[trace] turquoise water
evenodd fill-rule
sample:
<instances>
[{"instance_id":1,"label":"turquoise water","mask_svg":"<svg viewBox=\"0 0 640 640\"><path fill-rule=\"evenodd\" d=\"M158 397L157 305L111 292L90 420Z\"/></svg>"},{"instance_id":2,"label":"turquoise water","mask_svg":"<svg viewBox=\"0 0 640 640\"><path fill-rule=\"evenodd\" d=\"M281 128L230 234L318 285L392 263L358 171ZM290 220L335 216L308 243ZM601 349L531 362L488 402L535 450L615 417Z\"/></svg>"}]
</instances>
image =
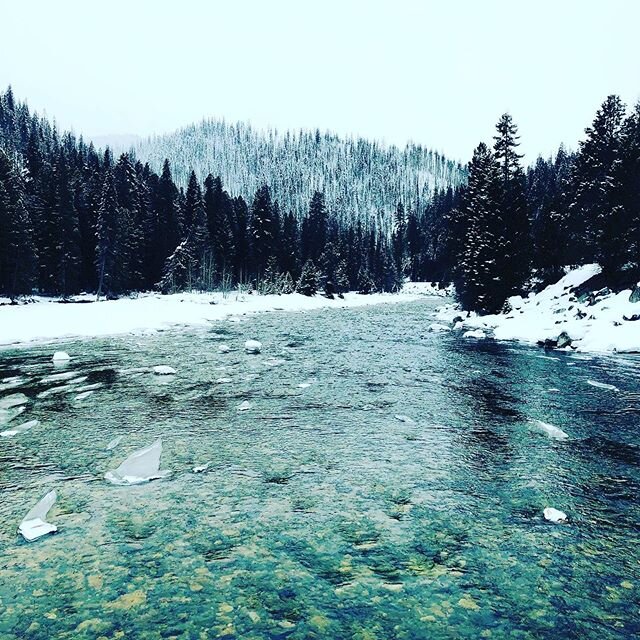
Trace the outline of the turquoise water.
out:
<instances>
[{"instance_id":1,"label":"turquoise water","mask_svg":"<svg viewBox=\"0 0 640 640\"><path fill-rule=\"evenodd\" d=\"M30 398L27 410L10 424L36 418L42 424L12 438L0 438L0 638L228 638L352 638L362 640L394 638L633 638L640 634L640 437L640 363L632 357L542 359L539 349L426 333L435 301L303 314L268 314L213 324L209 329L18 348L0 351L0 379L20 375L22 385L0 394L23 392ZM162 468L172 472L168 478L133 487L112 487L102 477L135 450L159 437L163 439ZM15 532L27 510L51 488L59 495L48 519L59 527L58 533L27 544ZM103 383L90 397L75 401L76 392L35 397L54 384L40 382L44 376L70 370L88 379L78 385ZM550 422L568 433L568 440L553 440L534 428L532 418ZM568 513L567 525L551 525L541 515L547 505ZM53 368L50 354L62 348L74 356L66 369ZM137 370L160 364L176 367L177 375L165 378ZM263 341L262 355L245 355L241 346L251 337ZM589 386L587 379L617 385L619 392ZM224 341L234 351L221 355L216 347ZM119 434L124 438L113 451L105 448ZM208 463L207 471L195 474L192 467ZM236 410L245 399L252 405L246 412Z\"/></svg>"}]
</instances>

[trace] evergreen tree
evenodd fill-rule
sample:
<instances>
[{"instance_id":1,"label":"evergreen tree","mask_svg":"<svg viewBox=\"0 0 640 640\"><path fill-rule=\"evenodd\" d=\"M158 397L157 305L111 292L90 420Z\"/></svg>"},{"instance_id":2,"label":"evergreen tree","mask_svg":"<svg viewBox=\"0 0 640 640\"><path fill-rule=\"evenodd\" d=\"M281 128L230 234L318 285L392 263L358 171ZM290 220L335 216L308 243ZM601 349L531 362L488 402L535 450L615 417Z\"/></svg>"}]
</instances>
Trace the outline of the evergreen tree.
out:
<instances>
[{"instance_id":1,"label":"evergreen tree","mask_svg":"<svg viewBox=\"0 0 640 640\"><path fill-rule=\"evenodd\" d=\"M312 260L307 260L304 265L296 287L297 292L307 296L311 296L315 295L319 287L319 278L317 269Z\"/></svg>"},{"instance_id":2,"label":"evergreen tree","mask_svg":"<svg viewBox=\"0 0 640 640\"><path fill-rule=\"evenodd\" d=\"M96 228L96 264L98 279L97 297L99 298L104 290L108 298L116 293L119 285L119 260L117 240L118 228L118 218L119 210L114 177L111 171L107 170L104 181Z\"/></svg>"},{"instance_id":3,"label":"evergreen tree","mask_svg":"<svg viewBox=\"0 0 640 640\"><path fill-rule=\"evenodd\" d=\"M324 195L321 191L315 191L310 202L308 215L302 222L301 238L302 248L302 259L317 261L324 250L325 245L327 238L327 214Z\"/></svg>"}]
</instances>

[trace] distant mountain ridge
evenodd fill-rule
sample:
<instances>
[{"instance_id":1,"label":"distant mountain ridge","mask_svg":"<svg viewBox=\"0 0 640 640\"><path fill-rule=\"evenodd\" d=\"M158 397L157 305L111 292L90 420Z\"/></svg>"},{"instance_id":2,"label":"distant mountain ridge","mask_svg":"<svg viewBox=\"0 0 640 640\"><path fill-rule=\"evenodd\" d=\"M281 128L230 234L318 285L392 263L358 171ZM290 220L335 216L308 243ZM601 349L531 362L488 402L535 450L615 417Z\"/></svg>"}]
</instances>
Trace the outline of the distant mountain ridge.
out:
<instances>
[{"instance_id":1,"label":"distant mountain ridge","mask_svg":"<svg viewBox=\"0 0 640 640\"><path fill-rule=\"evenodd\" d=\"M433 190L461 185L466 179L466 170L462 165L420 145L409 143L404 149L361 138L343 138L331 133L304 131L279 133L276 129L262 131L243 123L230 124L221 120L205 120L200 123L185 127L173 133L151 137L135 143L131 149L137 158L159 171L165 158L170 160L175 181L185 186L192 169L201 181L210 173L221 178L226 189L233 195L251 195L263 184L268 183L283 212L293 211L299 218L305 216L314 190L324 191L327 207L340 219L361 219L365 224L373 220L384 228L399 201L407 208L422 208L432 196ZM125 151L122 146L114 151Z\"/></svg>"}]
</instances>

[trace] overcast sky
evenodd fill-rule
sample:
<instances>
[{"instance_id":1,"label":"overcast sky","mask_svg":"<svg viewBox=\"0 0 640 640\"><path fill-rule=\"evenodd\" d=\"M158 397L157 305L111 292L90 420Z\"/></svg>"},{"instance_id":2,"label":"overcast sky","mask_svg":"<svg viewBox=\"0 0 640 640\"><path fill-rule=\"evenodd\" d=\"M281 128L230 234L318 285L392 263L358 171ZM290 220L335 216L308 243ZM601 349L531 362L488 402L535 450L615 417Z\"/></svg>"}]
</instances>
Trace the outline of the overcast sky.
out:
<instances>
[{"instance_id":1,"label":"overcast sky","mask_svg":"<svg viewBox=\"0 0 640 640\"><path fill-rule=\"evenodd\" d=\"M632 0L390 0L385 2L372 0L226 0L108 0L3 0L0 10L0 86L12 85L16 96L58 121L59 126L85 135L162 133L210 116L249 121L259 127L330 129L342 134L353 133L402 145L411 139L466 162L480 139L490 142L498 115L509 110L518 124L527 161L555 150L561 141L574 147L607 94L618 93L629 105L640 99L640 1Z\"/></svg>"}]
</instances>

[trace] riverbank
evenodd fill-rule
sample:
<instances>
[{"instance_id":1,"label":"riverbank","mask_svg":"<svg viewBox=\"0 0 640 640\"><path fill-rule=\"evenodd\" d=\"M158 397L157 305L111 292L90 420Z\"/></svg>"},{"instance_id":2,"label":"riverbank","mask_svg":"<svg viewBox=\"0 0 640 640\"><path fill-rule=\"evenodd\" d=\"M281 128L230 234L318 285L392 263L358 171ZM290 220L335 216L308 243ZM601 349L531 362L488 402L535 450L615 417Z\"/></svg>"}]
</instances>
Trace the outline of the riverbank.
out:
<instances>
[{"instance_id":1,"label":"riverbank","mask_svg":"<svg viewBox=\"0 0 640 640\"><path fill-rule=\"evenodd\" d=\"M60 299L39 297L27 304L0 306L0 346L73 337L94 337L120 334L153 332L180 325L191 326L203 325L232 316L279 311L309 311L322 308L351 308L375 304L405 302L427 295L446 295L428 283L408 283L401 293L361 295L353 292L345 294L343 298L329 299L321 295L310 297L299 294L265 295L233 292L191 293L164 295L151 293L141 294L134 298L95 302L95 296L85 295L75 296L70 303L61 303Z\"/></svg>"},{"instance_id":2,"label":"riverbank","mask_svg":"<svg viewBox=\"0 0 640 640\"><path fill-rule=\"evenodd\" d=\"M632 296L632 289L613 292L606 288L592 289L590 282L596 283L600 269L599 265L591 264L571 270L559 281L536 294L532 293L527 297L514 296L508 300L510 310L505 313L481 316L463 313L457 305L446 305L440 308L436 314L438 322L452 322L459 316L464 319L453 324L455 328L461 330L466 337L480 339L489 335L499 340L510 340L536 344L541 343L566 349L588 352L640 353L640 300L636 301L637 293Z\"/></svg>"}]
</instances>

